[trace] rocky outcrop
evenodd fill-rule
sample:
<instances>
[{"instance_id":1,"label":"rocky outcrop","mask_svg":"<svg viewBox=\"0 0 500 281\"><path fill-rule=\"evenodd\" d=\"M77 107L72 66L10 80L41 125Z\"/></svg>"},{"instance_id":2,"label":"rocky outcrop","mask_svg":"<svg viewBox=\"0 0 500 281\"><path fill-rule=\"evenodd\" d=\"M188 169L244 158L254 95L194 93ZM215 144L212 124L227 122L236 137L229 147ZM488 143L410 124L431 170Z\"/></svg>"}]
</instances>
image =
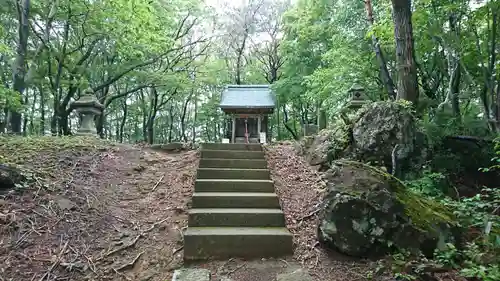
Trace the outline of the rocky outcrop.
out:
<instances>
[{"instance_id":1,"label":"rocky outcrop","mask_svg":"<svg viewBox=\"0 0 500 281\"><path fill-rule=\"evenodd\" d=\"M333 248L348 255L362 257L383 254L393 247L403 248L414 251L421 251L428 255L432 255L434 249L454 240L456 225L453 215L443 206L436 202L425 199L407 189L401 181L380 170L360 162L342 160L333 162L332 167L325 176L328 188L323 204L321 219L318 229L319 240L328 247Z\"/></svg>"},{"instance_id":2,"label":"rocky outcrop","mask_svg":"<svg viewBox=\"0 0 500 281\"><path fill-rule=\"evenodd\" d=\"M26 179L25 175L18 169L12 166L3 164L0 163L0 194L2 194L7 191L12 190L17 186L23 183Z\"/></svg>"},{"instance_id":3,"label":"rocky outcrop","mask_svg":"<svg viewBox=\"0 0 500 281\"><path fill-rule=\"evenodd\" d=\"M423 159L426 157L425 138L417 129L415 117L413 115L409 106L399 102L376 102L370 104L362 109L359 114L359 118L354 122L352 131L354 146L354 154L356 159L365 162L375 162L392 170L392 166L394 161L402 167L397 168L409 167L410 159L416 158Z\"/></svg>"},{"instance_id":4,"label":"rocky outcrop","mask_svg":"<svg viewBox=\"0 0 500 281\"><path fill-rule=\"evenodd\" d=\"M304 156L310 165L317 167L318 170L323 171L327 170L329 167L329 163L334 159L342 157L345 153L349 145L349 140L348 127L344 124L340 124L334 129L325 129L320 131L317 135L304 137L298 145L298 153Z\"/></svg>"},{"instance_id":5,"label":"rocky outcrop","mask_svg":"<svg viewBox=\"0 0 500 281\"><path fill-rule=\"evenodd\" d=\"M417 130L416 122L409 106L399 102L375 102L365 106L351 118L344 118L344 122L339 122L331 129L322 130L315 136L306 137L301 141L299 150L306 158L311 165L316 166L321 170L326 170L333 159L347 158L370 163L385 167L388 171L392 171L393 162L397 164L399 170L407 170L413 166L420 167L427 156L427 143L425 135Z\"/></svg>"}]
</instances>

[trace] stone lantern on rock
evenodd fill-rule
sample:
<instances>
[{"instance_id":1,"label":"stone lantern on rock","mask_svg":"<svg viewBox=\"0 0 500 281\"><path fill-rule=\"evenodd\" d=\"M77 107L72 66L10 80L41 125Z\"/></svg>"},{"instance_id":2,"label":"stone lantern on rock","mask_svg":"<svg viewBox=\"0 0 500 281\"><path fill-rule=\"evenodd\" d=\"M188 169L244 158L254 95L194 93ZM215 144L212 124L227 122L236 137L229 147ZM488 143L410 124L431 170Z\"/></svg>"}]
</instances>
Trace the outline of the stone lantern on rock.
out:
<instances>
[{"instance_id":1,"label":"stone lantern on rock","mask_svg":"<svg viewBox=\"0 0 500 281\"><path fill-rule=\"evenodd\" d=\"M365 92L365 89L356 82L355 82L348 91L349 99L347 106L350 109L358 109L369 102Z\"/></svg>"},{"instance_id":2,"label":"stone lantern on rock","mask_svg":"<svg viewBox=\"0 0 500 281\"><path fill-rule=\"evenodd\" d=\"M355 112L361 108L366 104L370 102L370 101L366 95L365 89L361 86L356 81L351 87L348 91L348 101L340 111L340 116L345 123L350 125L353 122L349 116L353 111Z\"/></svg>"},{"instance_id":3,"label":"stone lantern on rock","mask_svg":"<svg viewBox=\"0 0 500 281\"><path fill-rule=\"evenodd\" d=\"M92 89L88 88L90 89L85 90L82 96L77 100L72 103L71 107L79 114L81 118L81 122L79 127L77 131L77 135L96 135L97 132L94 121L94 116L102 114L104 107L97 99Z\"/></svg>"}]
</instances>

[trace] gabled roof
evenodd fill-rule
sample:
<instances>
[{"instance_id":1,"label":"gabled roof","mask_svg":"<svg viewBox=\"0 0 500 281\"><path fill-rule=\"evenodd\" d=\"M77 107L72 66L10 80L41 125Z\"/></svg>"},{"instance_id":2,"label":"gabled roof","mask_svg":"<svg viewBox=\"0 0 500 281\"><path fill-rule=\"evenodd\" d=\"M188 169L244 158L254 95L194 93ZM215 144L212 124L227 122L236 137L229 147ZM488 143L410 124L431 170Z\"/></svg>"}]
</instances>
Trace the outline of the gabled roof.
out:
<instances>
[{"instance_id":1,"label":"gabled roof","mask_svg":"<svg viewBox=\"0 0 500 281\"><path fill-rule=\"evenodd\" d=\"M275 100L269 85L227 85L225 90L223 91L221 99L220 106L222 109L241 108L266 108L273 109L275 106Z\"/></svg>"}]
</instances>

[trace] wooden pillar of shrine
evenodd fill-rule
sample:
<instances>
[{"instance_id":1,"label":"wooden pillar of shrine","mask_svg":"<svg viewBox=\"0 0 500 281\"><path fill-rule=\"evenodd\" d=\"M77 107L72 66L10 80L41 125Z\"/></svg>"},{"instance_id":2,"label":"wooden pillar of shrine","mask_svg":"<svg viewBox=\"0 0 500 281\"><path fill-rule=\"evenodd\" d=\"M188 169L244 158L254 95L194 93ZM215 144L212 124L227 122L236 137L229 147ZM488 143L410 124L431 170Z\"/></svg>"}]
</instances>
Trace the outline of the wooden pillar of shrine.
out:
<instances>
[{"instance_id":1,"label":"wooden pillar of shrine","mask_svg":"<svg viewBox=\"0 0 500 281\"><path fill-rule=\"evenodd\" d=\"M235 139L236 127L236 117L233 113L231 116L232 116L232 128L231 143L235 143Z\"/></svg>"}]
</instances>

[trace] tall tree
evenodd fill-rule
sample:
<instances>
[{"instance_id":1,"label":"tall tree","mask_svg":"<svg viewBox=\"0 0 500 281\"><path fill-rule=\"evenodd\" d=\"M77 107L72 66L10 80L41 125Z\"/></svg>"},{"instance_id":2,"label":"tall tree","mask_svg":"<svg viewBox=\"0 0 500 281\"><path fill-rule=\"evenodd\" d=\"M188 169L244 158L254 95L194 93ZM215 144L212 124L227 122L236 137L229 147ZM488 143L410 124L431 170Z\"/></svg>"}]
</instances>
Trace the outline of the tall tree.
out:
<instances>
[{"instance_id":1,"label":"tall tree","mask_svg":"<svg viewBox=\"0 0 500 281\"><path fill-rule=\"evenodd\" d=\"M387 92L390 98L395 99L396 97L396 92L393 80L389 71L384 53L380 45L379 40L373 30L371 35L373 47L378 61L380 71L380 76L383 82ZM375 23L373 12L372 0L365 0L365 6L368 20L369 24L373 27Z\"/></svg>"},{"instance_id":2,"label":"tall tree","mask_svg":"<svg viewBox=\"0 0 500 281\"><path fill-rule=\"evenodd\" d=\"M18 36L17 41L16 56L12 71L13 79L13 89L21 98L26 88L25 78L26 74L26 61L28 45L29 29L30 0L16 0L16 4L18 24ZM22 130L22 115L18 110L11 112L11 129L13 133L21 134Z\"/></svg>"},{"instance_id":3,"label":"tall tree","mask_svg":"<svg viewBox=\"0 0 500 281\"><path fill-rule=\"evenodd\" d=\"M416 64L414 58L414 47L411 6L411 0L392 0L394 28L394 34L396 46L396 58L398 78L397 89L397 98L407 100L415 104L418 102L419 92Z\"/></svg>"}]
</instances>

